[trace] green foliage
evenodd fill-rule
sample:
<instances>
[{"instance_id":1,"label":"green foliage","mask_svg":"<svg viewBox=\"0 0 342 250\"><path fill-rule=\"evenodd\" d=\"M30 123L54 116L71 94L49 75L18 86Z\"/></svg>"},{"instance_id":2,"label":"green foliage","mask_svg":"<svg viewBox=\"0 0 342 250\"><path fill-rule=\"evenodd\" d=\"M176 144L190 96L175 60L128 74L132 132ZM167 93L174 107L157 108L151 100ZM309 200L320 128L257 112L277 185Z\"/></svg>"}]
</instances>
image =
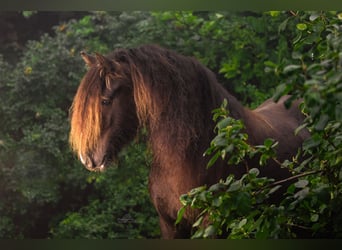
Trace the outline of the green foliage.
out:
<instances>
[{"instance_id":1,"label":"green foliage","mask_svg":"<svg viewBox=\"0 0 342 250\"><path fill-rule=\"evenodd\" d=\"M206 155L215 152L208 164L210 168L219 157L227 161L230 167L247 167L248 171L240 179L236 179L234 175L230 175L224 180L207 188L205 186L193 189L188 194L184 194L180 199L183 206L183 211L187 206L201 211L199 218L193 225L195 232L191 238L209 238L219 236L228 232L231 239L240 238L271 238L287 237L286 231L280 231L281 226L284 230L284 207L269 206L268 197L281 187L271 179L264 177L258 177L259 173L258 169L248 165L247 158L259 157L259 161L260 165L264 165L269 158L275 158L275 153L274 148L278 145L271 139L266 139L264 145L254 146L247 144L247 134L240 132L243 128L242 121L231 118L227 109L226 110L227 103L225 100L221 107L214 111L214 120L216 121L220 118L216 127L217 136L212 140L210 148L206 151ZM208 215L211 224L207 225L202 223ZM182 214L180 212L177 221L181 220Z\"/></svg>"},{"instance_id":2,"label":"green foliage","mask_svg":"<svg viewBox=\"0 0 342 250\"><path fill-rule=\"evenodd\" d=\"M95 190L101 190L100 195L90 197L88 205L83 207L78 211L68 213L64 219L55 227L51 229L52 237L57 238L66 238L107 239L124 238L128 239L137 238L154 238L159 236L158 218L156 213L150 202L147 187L147 174L149 169L150 159L149 155L146 151L145 145L141 144L132 145L132 146L123 152L119 160L118 168L109 168L105 173L94 173L88 177L88 182L93 183Z\"/></svg>"},{"instance_id":3,"label":"green foliage","mask_svg":"<svg viewBox=\"0 0 342 250\"><path fill-rule=\"evenodd\" d=\"M6 71L7 75L1 85L5 90L6 98L3 99L2 128L2 139L4 147L0 149L1 161L0 166L0 179L4 186L0 195L8 198L1 199L1 214L15 218L15 238L22 234L27 236L31 228L38 227L45 218L41 214L40 209L52 209L60 198L59 187L60 179L68 179L64 175L67 166L71 167L72 158L68 151L67 138L68 124L66 118L68 114L68 108L74 87L67 83L76 81L76 77L68 74L64 65L78 65L78 60L69 53L71 45L67 44L62 47L59 39L53 39L47 36L43 36L40 41L28 43L28 49L14 69ZM81 178L73 180L81 181L83 175L77 174ZM30 218L30 221L21 219L26 216ZM39 228L34 234L40 235ZM0 233L2 237L8 236ZM81 69L76 67L77 71ZM71 173L75 170L72 168Z\"/></svg>"},{"instance_id":4,"label":"green foliage","mask_svg":"<svg viewBox=\"0 0 342 250\"><path fill-rule=\"evenodd\" d=\"M278 189L278 186L272 187L272 180L265 178L258 177L259 172L257 168L253 168L240 179L236 180L233 175L228 176L227 179L213 185L208 188L199 188L192 190L189 194L181 196L181 201L183 205L199 209L202 211L201 215L193 226L196 231L191 238L209 238L216 237L229 232L228 238L232 239L251 238L259 238L257 239L286 237L287 235L285 224L286 219L285 210L283 206L268 205L267 198ZM209 214L210 224L204 227L202 223L205 219Z\"/></svg>"},{"instance_id":5,"label":"green foliage","mask_svg":"<svg viewBox=\"0 0 342 250\"><path fill-rule=\"evenodd\" d=\"M275 158L275 153L274 149L278 143L269 138L265 140L264 145L252 146L248 144L248 134L240 132L244 127L242 120L236 120L229 116L229 112L227 109L227 102L226 98L220 108L213 110L213 120L217 123L215 130L217 133L216 137L212 140L210 146L203 155L213 155L211 159L208 163L208 167L211 167L219 157L226 160L229 165L237 165L243 162L247 165L246 158L252 158L260 154L260 158L259 161L260 165L264 165L269 158Z\"/></svg>"},{"instance_id":6,"label":"green foliage","mask_svg":"<svg viewBox=\"0 0 342 250\"><path fill-rule=\"evenodd\" d=\"M248 166L249 171L239 179L231 176L210 187L199 187L182 196L181 201L183 205L182 211L187 207L197 209L202 212L194 226L193 238L206 238L224 236L233 239L240 238L291 238L295 237L334 238L340 238L342 234L340 209L342 204L341 193L342 166L341 161L342 138L341 129L341 66L342 40L340 16L335 12L291 12L291 16L282 23L279 29L285 30L296 26L293 42L292 58L288 60L287 64L275 66L282 72L279 76L283 83L277 87L274 97L276 99L285 94L293 94L294 98L301 96L304 100L303 110L307 116L304 125L298 128L297 132L305 127L311 132L311 137L303 143L303 148L293 160L289 159L283 162L282 166L290 169L298 180L289 187L284 197L280 203L273 203L268 196L277 189L283 180L275 182L271 179L258 177L258 170ZM229 164L237 164L247 155L254 154L256 148L245 146L246 137L238 130L242 128L240 121L233 121L227 117L227 113L218 109L213 117L223 117L216 126L218 135L212 142L209 152L216 152L209 164L211 164L220 156L228 160ZM261 150L260 165L265 160L276 155L267 153L275 144L269 139L263 146L256 146L257 150L266 149L265 153ZM227 151L234 155L226 156L226 147L236 150ZM209 223L202 223L208 216ZM229 136L225 135L231 131L235 132ZM183 213L179 213L178 223ZM299 161L299 156L305 161Z\"/></svg>"},{"instance_id":7,"label":"green foliage","mask_svg":"<svg viewBox=\"0 0 342 250\"><path fill-rule=\"evenodd\" d=\"M182 53L188 55L193 55L215 72L218 73L218 80L233 93L244 103L254 107L259 104L268 97L271 97L272 88L277 84L279 71L279 66L283 64L283 59L290 56L286 39L284 36L279 36L278 27L287 15L286 13L279 13L279 16L271 18L268 13L241 12L158 12L152 14L160 21L155 24L156 28L153 35L159 40L155 41L167 47L173 48Z\"/></svg>"},{"instance_id":8,"label":"green foliage","mask_svg":"<svg viewBox=\"0 0 342 250\"><path fill-rule=\"evenodd\" d=\"M55 27L55 36L44 35L37 41L28 41L26 50L16 65L9 65L0 58L0 93L1 97L0 104L1 125L0 138L0 181L1 185L0 198L0 211L1 217L0 238L8 238L67 237L63 222L65 217L81 218L82 213L95 214L95 211L109 211L100 219L107 221L125 211L139 220L138 224L132 224L119 234L112 231L107 237L155 237L159 230L153 208L148 197L147 188L132 184L138 189L126 190L123 185L118 188L122 194L116 201L109 197L113 194L117 184L123 182L119 177L125 173L120 170L107 175L108 181L102 183L110 186L106 188L89 180L91 175L70 152L68 142L69 123L68 116L70 104L86 68L78 53L83 50L106 52L114 48L112 36L117 38L117 43L125 39L130 39L135 32L133 27L149 13L136 14L129 20L129 14L119 13L110 14L98 12L77 21L73 20ZM119 230L116 226L120 224L117 220L103 226L98 222L99 227L85 227L87 221L72 221L82 225L82 233L70 233L69 237L82 238L106 237L101 230ZM137 172L141 171L140 179L134 181L146 184L147 174L146 166L142 166L138 160L126 162ZM132 195L136 204L133 210L125 201L125 195ZM131 32L124 33L123 28L131 25ZM133 152L145 153L137 148L132 148ZM112 202L104 203L101 199L107 199ZM123 34L114 36L114 31ZM112 206L116 202L123 205Z\"/></svg>"},{"instance_id":9,"label":"green foliage","mask_svg":"<svg viewBox=\"0 0 342 250\"><path fill-rule=\"evenodd\" d=\"M243 160L246 156L246 152L250 150L250 147L247 143L247 134L240 133L240 130L243 129L243 124L241 121L237 121L232 118L228 116L228 112L226 108L228 102L225 100L221 108L214 111L214 121L217 121L220 116L224 118L218 122L216 127L218 135L212 140L210 148L203 154L209 155L216 151L214 155L208 163L208 167L212 166L220 156L224 159L226 156L229 157L228 163L233 164L237 164Z\"/></svg>"}]
</instances>

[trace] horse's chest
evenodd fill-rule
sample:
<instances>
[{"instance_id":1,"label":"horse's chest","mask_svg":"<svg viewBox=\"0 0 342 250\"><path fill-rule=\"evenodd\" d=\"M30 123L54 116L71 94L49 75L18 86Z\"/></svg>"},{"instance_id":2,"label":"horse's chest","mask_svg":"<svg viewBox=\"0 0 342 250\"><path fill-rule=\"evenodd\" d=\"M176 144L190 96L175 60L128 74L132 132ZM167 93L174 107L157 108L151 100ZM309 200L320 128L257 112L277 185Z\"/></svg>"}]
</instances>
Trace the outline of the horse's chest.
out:
<instances>
[{"instance_id":1,"label":"horse's chest","mask_svg":"<svg viewBox=\"0 0 342 250\"><path fill-rule=\"evenodd\" d=\"M194 186L191 180L191 178L184 173L180 173L174 169L169 171L167 170L163 171L160 169L152 169L149 176L149 190L152 202L159 213L165 215L172 217L175 219L177 215L177 213L181 206L180 200L179 199L181 195L186 193L191 190Z\"/></svg>"}]
</instances>

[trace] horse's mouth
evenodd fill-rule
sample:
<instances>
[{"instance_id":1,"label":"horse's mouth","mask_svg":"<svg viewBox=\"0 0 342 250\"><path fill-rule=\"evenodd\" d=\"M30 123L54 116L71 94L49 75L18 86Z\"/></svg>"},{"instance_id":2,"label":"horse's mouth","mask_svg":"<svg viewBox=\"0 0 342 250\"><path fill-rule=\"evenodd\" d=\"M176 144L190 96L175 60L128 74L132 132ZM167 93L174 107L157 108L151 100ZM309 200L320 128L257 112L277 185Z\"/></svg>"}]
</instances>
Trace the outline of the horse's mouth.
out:
<instances>
[{"instance_id":1,"label":"horse's mouth","mask_svg":"<svg viewBox=\"0 0 342 250\"><path fill-rule=\"evenodd\" d=\"M105 171L108 166L113 160L108 157L106 155L103 157L101 162L97 163L90 157L88 156L84 157L80 154L79 156L80 160L87 170L94 172L101 172Z\"/></svg>"},{"instance_id":2,"label":"horse's mouth","mask_svg":"<svg viewBox=\"0 0 342 250\"><path fill-rule=\"evenodd\" d=\"M105 164L103 164L94 168L90 169L90 171L97 172L104 172L106 169L107 168Z\"/></svg>"}]
</instances>

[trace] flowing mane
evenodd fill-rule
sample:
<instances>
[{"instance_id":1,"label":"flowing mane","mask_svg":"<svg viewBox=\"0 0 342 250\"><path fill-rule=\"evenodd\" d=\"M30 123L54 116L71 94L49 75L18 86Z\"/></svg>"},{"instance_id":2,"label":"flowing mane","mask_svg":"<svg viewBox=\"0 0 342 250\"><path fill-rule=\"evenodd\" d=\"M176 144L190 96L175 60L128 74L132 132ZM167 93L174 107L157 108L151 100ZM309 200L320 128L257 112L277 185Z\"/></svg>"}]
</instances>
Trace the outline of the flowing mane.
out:
<instances>
[{"instance_id":1,"label":"flowing mane","mask_svg":"<svg viewBox=\"0 0 342 250\"><path fill-rule=\"evenodd\" d=\"M134 93L134 97L140 122L148 127L153 142L156 139L160 142L154 151L159 150L155 155L160 155L171 150L176 151L174 155L184 156L184 154L191 154L198 146L198 142L208 137L211 132L207 127L212 127L211 114L212 109L220 105L223 99L218 96L218 87L214 74L193 58L180 55L172 51L167 50L154 46L147 46L139 49L127 51L123 50L117 54L129 58L131 67L130 69L133 85Z\"/></svg>"},{"instance_id":2,"label":"flowing mane","mask_svg":"<svg viewBox=\"0 0 342 250\"><path fill-rule=\"evenodd\" d=\"M271 99L266 101L255 110L246 109L218 83L215 74L194 58L181 55L173 51L153 45L145 45L137 48L125 49L118 49L106 56L98 54L91 56L82 51L82 57L89 68L82 80L76 94L70 111L71 117L70 145L87 168L91 170L101 170L115 158L124 145L132 141L140 127L147 127L149 143L153 153L153 160L149 177L149 188L152 201L159 215L162 234L164 238L189 237L192 224L196 219L196 213L187 211L181 224L176 227L174 223L180 206L179 197L195 187L212 184L232 173L238 176L244 173L244 168L229 168L224 161L220 160L210 169L205 168L209 159L203 155L214 136L213 130L215 125L212 119L212 110L219 107L224 99L228 100L229 114L236 119L243 120L250 145L261 144L267 138L273 138L279 142L278 155L279 160L284 160L295 155L302 142L308 135L307 130L295 135L294 130L300 125L304 118L298 107L300 101L295 101L289 110L285 108L284 103L289 97L282 97L277 104ZM289 171L272 162L260 169L261 174L277 179L281 179L290 175ZM255 162L250 163L255 167Z\"/></svg>"},{"instance_id":3,"label":"flowing mane","mask_svg":"<svg viewBox=\"0 0 342 250\"><path fill-rule=\"evenodd\" d=\"M74 99L71 109L71 128L69 137L69 141L72 149L80 155L85 155L89 151L94 150L100 137L101 125L101 106L98 101L101 94L101 85L98 80L99 68L91 68L86 76L82 80Z\"/></svg>"}]
</instances>

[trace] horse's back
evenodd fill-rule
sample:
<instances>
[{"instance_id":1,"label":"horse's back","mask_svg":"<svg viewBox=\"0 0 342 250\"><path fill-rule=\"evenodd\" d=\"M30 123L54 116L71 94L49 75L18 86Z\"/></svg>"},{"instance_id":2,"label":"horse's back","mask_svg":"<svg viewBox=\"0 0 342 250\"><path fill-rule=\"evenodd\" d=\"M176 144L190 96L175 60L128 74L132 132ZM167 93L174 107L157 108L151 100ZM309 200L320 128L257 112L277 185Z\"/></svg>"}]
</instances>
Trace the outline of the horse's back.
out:
<instances>
[{"instance_id":1,"label":"horse's back","mask_svg":"<svg viewBox=\"0 0 342 250\"><path fill-rule=\"evenodd\" d=\"M303 100L301 99L294 100L289 108L286 108L285 103L291 96L290 95L287 95L283 96L276 102L271 98L267 100L254 110L253 112L268 117L272 114L274 114L277 118L286 117L298 123L298 124L302 123L305 117L304 116L299 107Z\"/></svg>"},{"instance_id":2,"label":"horse's back","mask_svg":"<svg viewBox=\"0 0 342 250\"><path fill-rule=\"evenodd\" d=\"M294 100L289 108L285 107L285 103L291 96L283 96L278 102L274 102L273 99L269 99L259 106L259 107L252 111L253 114L249 124L254 123L254 132L252 125L251 133L253 134L252 141L254 137L254 144L263 144L263 141L267 138L272 138L279 142L279 147L280 158L285 158L295 154L297 150L305 139L309 137L309 133L305 128L296 134L295 131L304 121L305 117L299 107L302 100Z\"/></svg>"}]
</instances>

